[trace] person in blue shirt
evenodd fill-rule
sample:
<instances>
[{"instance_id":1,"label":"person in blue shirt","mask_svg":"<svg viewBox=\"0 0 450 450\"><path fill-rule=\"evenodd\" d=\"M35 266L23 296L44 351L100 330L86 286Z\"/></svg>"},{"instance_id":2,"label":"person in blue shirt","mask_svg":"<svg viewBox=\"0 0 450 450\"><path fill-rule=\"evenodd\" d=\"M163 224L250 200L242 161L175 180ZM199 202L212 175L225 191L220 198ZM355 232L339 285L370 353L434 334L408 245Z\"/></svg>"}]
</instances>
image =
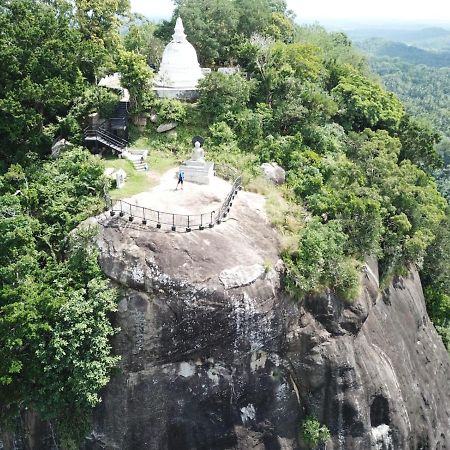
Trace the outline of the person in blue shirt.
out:
<instances>
[{"instance_id":1,"label":"person in blue shirt","mask_svg":"<svg viewBox=\"0 0 450 450\"><path fill-rule=\"evenodd\" d=\"M185 177L184 171L182 169L179 171L178 178L178 182L176 188L177 191L179 185L181 184L181 189L183 190L184 177Z\"/></svg>"}]
</instances>

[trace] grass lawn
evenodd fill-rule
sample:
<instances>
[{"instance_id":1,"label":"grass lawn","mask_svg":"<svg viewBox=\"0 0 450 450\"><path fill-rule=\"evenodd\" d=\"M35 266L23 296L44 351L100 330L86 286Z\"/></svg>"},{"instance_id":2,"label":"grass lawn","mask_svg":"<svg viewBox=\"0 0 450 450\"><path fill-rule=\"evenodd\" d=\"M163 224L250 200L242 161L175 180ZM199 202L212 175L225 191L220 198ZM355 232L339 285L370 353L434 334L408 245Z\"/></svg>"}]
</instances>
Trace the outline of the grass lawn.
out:
<instances>
[{"instance_id":1,"label":"grass lawn","mask_svg":"<svg viewBox=\"0 0 450 450\"><path fill-rule=\"evenodd\" d=\"M112 199L122 199L150 189L157 183L149 177L147 172L137 172L131 162L126 159L120 159L113 157L108 157L101 160L106 168L123 169L127 174L125 185L120 189L112 189L109 193Z\"/></svg>"},{"instance_id":2,"label":"grass lawn","mask_svg":"<svg viewBox=\"0 0 450 450\"><path fill-rule=\"evenodd\" d=\"M147 158L147 161L149 165L150 171L156 172L158 174L162 174L171 168L179 165L180 161L177 160L176 156L171 153L163 151L154 150L150 150L149 154Z\"/></svg>"},{"instance_id":3,"label":"grass lawn","mask_svg":"<svg viewBox=\"0 0 450 450\"><path fill-rule=\"evenodd\" d=\"M112 199L122 199L127 198L141 192L147 191L154 187L157 183L157 177L150 177L149 174L161 175L171 168L177 166L177 161L174 155L169 152L150 150L147 160L149 167L149 172L140 172L136 171L132 163L126 159L121 159L111 156L101 159L105 168L123 169L127 174L125 185L120 189L112 189L109 193ZM137 146L136 144L135 148L145 148L145 146Z\"/></svg>"}]
</instances>

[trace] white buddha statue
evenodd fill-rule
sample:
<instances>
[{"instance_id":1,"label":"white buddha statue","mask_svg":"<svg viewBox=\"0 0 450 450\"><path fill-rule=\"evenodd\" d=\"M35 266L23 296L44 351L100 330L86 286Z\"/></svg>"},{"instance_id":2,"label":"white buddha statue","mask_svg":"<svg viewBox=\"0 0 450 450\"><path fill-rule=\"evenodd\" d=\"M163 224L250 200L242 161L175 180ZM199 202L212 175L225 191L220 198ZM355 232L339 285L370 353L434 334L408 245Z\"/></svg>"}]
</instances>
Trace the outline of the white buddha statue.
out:
<instances>
[{"instance_id":1,"label":"white buddha statue","mask_svg":"<svg viewBox=\"0 0 450 450\"><path fill-rule=\"evenodd\" d=\"M214 163L210 161L206 161L203 146L202 148L203 138L196 136L193 140L194 146L192 153L191 158L183 162L180 167L180 171L183 170L185 177L185 181L201 184L209 184L214 176Z\"/></svg>"},{"instance_id":2,"label":"white buddha statue","mask_svg":"<svg viewBox=\"0 0 450 450\"><path fill-rule=\"evenodd\" d=\"M204 163L205 162L204 157L204 151L202 147L201 148L201 143L198 141L196 141L194 145L193 151L192 154L191 161L202 162Z\"/></svg>"},{"instance_id":3,"label":"white buddha statue","mask_svg":"<svg viewBox=\"0 0 450 450\"><path fill-rule=\"evenodd\" d=\"M171 41L166 47L163 53L162 60L159 71L154 83L156 87L161 87L184 90L193 90L197 88L198 82L203 76L198 60L196 51L192 45L187 41L182 21L178 16L176 23L175 30Z\"/></svg>"}]
</instances>

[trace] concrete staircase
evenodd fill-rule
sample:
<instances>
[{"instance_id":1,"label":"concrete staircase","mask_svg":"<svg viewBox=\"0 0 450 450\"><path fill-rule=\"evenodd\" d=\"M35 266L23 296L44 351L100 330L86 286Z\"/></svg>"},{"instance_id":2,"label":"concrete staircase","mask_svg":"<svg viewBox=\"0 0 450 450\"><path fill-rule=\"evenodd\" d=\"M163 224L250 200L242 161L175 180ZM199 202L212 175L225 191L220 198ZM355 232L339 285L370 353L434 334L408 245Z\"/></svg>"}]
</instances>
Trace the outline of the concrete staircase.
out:
<instances>
[{"instance_id":1,"label":"concrete staircase","mask_svg":"<svg viewBox=\"0 0 450 450\"><path fill-rule=\"evenodd\" d=\"M145 169L146 163L148 167L148 163L146 162L147 156L147 151L143 150L144 151L138 151L135 150L131 151L127 151L124 155L127 159L131 161L136 171L140 172L145 171ZM142 160L143 157L143 162Z\"/></svg>"}]
</instances>

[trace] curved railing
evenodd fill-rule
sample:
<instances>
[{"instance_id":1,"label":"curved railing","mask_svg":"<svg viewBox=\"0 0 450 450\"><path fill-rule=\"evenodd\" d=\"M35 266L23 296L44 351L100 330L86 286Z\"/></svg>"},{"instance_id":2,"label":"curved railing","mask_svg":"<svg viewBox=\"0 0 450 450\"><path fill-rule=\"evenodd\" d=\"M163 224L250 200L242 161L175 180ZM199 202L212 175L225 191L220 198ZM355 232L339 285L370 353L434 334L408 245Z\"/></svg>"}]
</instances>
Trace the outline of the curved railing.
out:
<instances>
[{"instance_id":1,"label":"curved railing","mask_svg":"<svg viewBox=\"0 0 450 450\"><path fill-rule=\"evenodd\" d=\"M220 208L206 213L198 214L191 214L187 215L165 212L132 204L122 200L112 201L108 194L105 195L106 205L111 217L117 214L121 217L127 217L129 222L140 220L143 225L155 224L156 228L160 229L164 226L169 227L173 232L183 228L187 233L195 229L203 230L206 228L213 228L216 224L220 224L224 218L226 218L232 206L234 199L241 187L241 176L238 176L235 180L229 193Z\"/></svg>"}]
</instances>

